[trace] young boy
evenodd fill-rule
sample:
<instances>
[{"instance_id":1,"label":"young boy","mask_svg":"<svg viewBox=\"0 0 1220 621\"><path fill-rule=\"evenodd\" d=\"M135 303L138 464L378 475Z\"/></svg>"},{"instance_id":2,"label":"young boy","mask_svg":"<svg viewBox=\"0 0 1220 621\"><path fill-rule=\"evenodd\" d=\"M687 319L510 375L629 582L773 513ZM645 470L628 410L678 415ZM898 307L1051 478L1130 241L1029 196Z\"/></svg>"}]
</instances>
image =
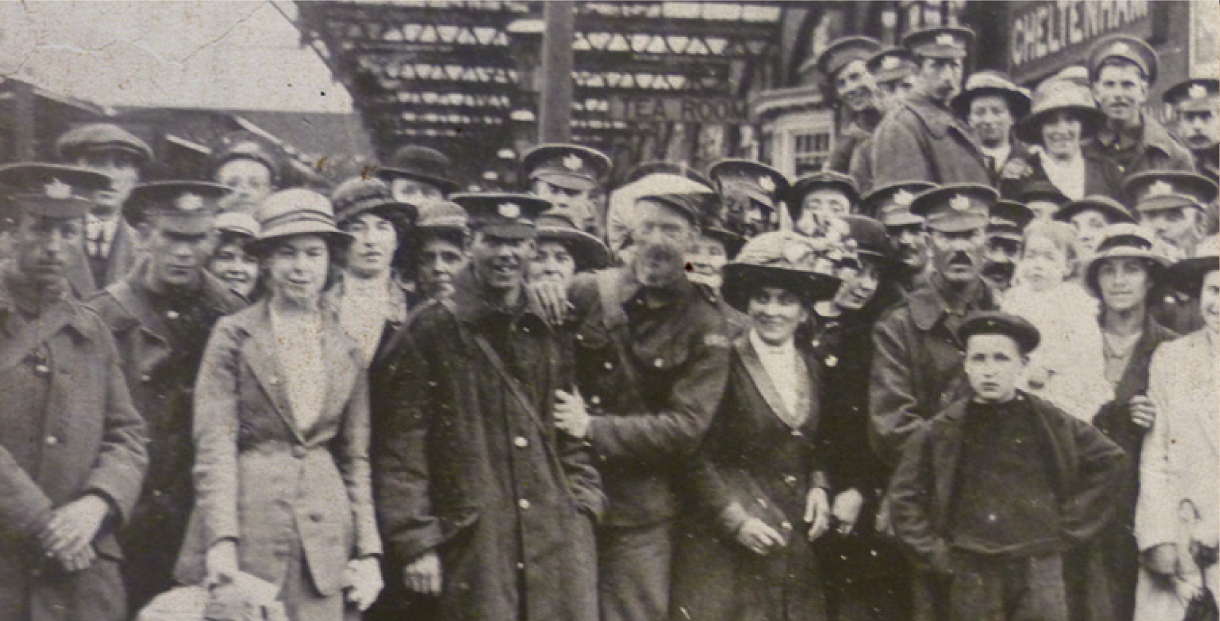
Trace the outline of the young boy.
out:
<instances>
[{"instance_id":1,"label":"young boy","mask_svg":"<svg viewBox=\"0 0 1220 621\"><path fill-rule=\"evenodd\" d=\"M966 318L956 334L966 348L965 371L973 396L950 405L911 437L891 484L893 522L900 539L912 549L940 608L934 618L955 621L1068 621L1069 607L1090 606L1084 599L1101 604L1106 596L1084 586L1068 588L1065 577L1076 583L1078 576L1063 566L1077 557L1070 553L1092 538L1110 519L1124 456L1122 450L1087 423L1075 419L1046 401L1015 388L1041 338L1036 328L1022 318L998 312L978 312Z\"/></svg>"}]
</instances>

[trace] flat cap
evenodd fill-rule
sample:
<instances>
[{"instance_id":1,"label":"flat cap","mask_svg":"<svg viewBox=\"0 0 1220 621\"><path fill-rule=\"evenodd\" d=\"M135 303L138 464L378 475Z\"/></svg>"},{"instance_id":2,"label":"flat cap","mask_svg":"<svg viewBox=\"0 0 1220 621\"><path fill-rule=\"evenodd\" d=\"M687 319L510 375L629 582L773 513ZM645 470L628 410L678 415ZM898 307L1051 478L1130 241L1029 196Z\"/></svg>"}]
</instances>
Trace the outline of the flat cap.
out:
<instances>
[{"instance_id":1,"label":"flat cap","mask_svg":"<svg viewBox=\"0 0 1220 621\"><path fill-rule=\"evenodd\" d=\"M924 217L926 226L930 229L948 232L960 232L983 228L989 223L991 206L998 200L998 195L994 189L985 185L964 183L966 184L947 184L925 192L916 197L911 206L911 213Z\"/></svg>"},{"instance_id":2,"label":"flat cap","mask_svg":"<svg viewBox=\"0 0 1220 621\"><path fill-rule=\"evenodd\" d=\"M1120 59L1138 66L1150 85L1156 82L1158 71L1158 56L1154 49L1146 42L1138 37L1122 34L1115 34L1100 39L1091 47L1088 57L1088 64L1090 77L1095 80L1099 73L1101 67L1108 59Z\"/></svg>"},{"instance_id":3,"label":"flat cap","mask_svg":"<svg viewBox=\"0 0 1220 621\"><path fill-rule=\"evenodd\" d=\"M903 45L918 57L960 59L967 56L975 35L971 29L957 27L940 27L920 30L907 34L902 41Z\"/></svg>"},{"instance_id":4,"label":"flat cap","mask_svg":"<svg viewBox=\"0 0 1220 621\"><path fill-rule=\"evenodd\" d=\"M81 154L116 150L130 153L135 158L138 165L144 165L153 159L153 152L147 143L119 126L111 123L90 123L73 128L58 138L55 147L59 158L64 161L73 160Z\"/></svg>"},{"instance_id":5,"label":"flat cap","mask_svg":"<svg viewBox=\"0 0 1220 621\"><path fill-rule=\"evenodd\" d=\"M1018 316L998 311L982 311L972 313L965 318L957 333L959 338L964 344L970 337L978 335L1001 335L1009 337L1015 342L1022 353L1027 354L1036 349L1040 341L1040 334L1036 327L1028 321Z\"/></svg>"}]
</instances>

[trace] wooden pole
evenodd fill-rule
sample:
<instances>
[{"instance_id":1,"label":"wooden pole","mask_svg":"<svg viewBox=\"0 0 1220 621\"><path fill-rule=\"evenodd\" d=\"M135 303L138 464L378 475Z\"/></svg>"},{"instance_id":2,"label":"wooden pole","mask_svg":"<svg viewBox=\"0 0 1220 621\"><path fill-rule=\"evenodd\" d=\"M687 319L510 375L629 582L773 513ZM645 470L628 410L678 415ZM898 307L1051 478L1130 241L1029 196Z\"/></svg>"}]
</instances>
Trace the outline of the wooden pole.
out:
<instances>
[{"instance_id":1,"label":"wooden pole","mask_svg":"<svg viewBox=\"0 0 1220 621\"><path fill-rule=\"evenodd\" d=\"M571 111L572 107L574 55L572 44L574 39L574 8L572 0L557 0L544 3L544 14L545 28L542 45L542 73L540 83L539 142L569 142L571 134Z\"/></svg>"}]
</instances>

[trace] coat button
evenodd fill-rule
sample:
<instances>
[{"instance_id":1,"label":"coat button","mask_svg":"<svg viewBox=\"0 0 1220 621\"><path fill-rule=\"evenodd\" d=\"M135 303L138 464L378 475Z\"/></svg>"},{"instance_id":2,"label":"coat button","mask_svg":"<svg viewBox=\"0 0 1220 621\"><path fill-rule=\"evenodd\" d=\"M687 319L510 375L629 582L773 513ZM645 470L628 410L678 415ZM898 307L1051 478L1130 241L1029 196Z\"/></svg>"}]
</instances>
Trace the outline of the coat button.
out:
<instances>
[{"instance_id":1,"label":"coat button","mask_svg":"<svg viewBox=\"0 0 1220 621\"><path fill-rule=\"evenodd\" d=\"M791 435L794 437L803 437L803 433L799 430L794 429L793 431L792 429Z\"/></svg>"},{"instance_id":2,"label":"coat button","mask_svg":"<svg viewBox=\"0 0 1220 621\"><path fill-rule=\"evenodd\" d=\"M584 338L583 334L579 333L578 332L575 336L575 340L583 342Z\"/></svg>"},{"instance_id":3,"label":"coat button","mask_svg":"<svg viewBox=\"0 0 1220 621\"><path fill-rule=\"evenodd\" d=\"M179 318L179 313L175 311L171 310L166 313L167 318L171 320L175 320Z\"/></svg>"},{"instance_id":4,"label":"coat button","mask_svg":"<svg viewBox=\"0 0 1220 621\"><path fill-rule=\"evenodd\" d=\"M793 475L784 475L783 479L785 483L791 486L797 484L797 477Z\"/></svg>"},{"instance_id":5,"label":"coat button","mask_svg":"<svg viewBox=\"0 0 1220 621\"><path fill-rule=\"evenodd\" d=\"M36 375L41 376L45 376L49 374L49 367L44 364L39 364L34 367L34 371Z\"/></svg>"},{"instance_id":6,"label":"coat button","mask_svg":"<svg viewBox=\"0 0 1220 621\"><path fill-rule=\"evenodd\" d=\"M598 395L594 395L590 398L590 402L594 405L598 405L602 402L601 401L600 397Z\"/></svg>"},{"instance_id":7,"label":"coat button","mask_svg":"<svg viewBox=\"0 0 1220 621\"><path fill-rule=\"evenodd\" d=\"M607 370L612 370L614 367L613 363L609 361L605 361L607 362L604 362L603 367Z\"/></svg>"},{"instance_id":8,"label":"coat button","mask_svg":"<svg viewBox=\"0 0 1220 621\"><path fill-rule=\"evenodd\" d=\"M526 326L522 326L521 331L527 334L531 332L530 331L528 327Z\"/></svg>"},{"instance_id":9,"label":"coat button","mask_svg":"<svg viewBox=\"0 0 1220 621\"><path fill-rule=\"evenodd\" d=\"M762 498L758 498L757 501L760 507L765 508L769 505L768 504L766 500Z\"/></svg>"},{"instance_id":10,"label":"coat button","mask_svg":"<svg viewBox=\"0 0 1220 621\"><path fill-rule=\"evenodd\" d=\"M663 359L658 357L653 362L654 366L657 368L662 368L664 365L664 361Z\"/></svg>"},{"instance_id":11,"label":"coat button","mask_svg":"<svg viewBox=\"0 0 1220 621\"><path fill-rule=\"evenodd\" d=\"M526 499L518 499L518 505L521 510L528 510L530 507L530 502Z\"/></svg>"},{"instance_id":12,"label":"coat button","mask_svg":"<svg viewBox=\"0 0 1220 621\"><path fill-rule=\"evenodd\" d=\"M514 446L521 448L526 448L529 444L528 440L524 437L520 436L516 436L513 441Z\"/></svg>"},{"instance_id":13,"label":"coat button","mask_svg":"<svg viewBox=\"0 0 1220 621\"><path fill-rule=\"evenodd\" d=\"M140 379L142 383L147 383L151 381L151 376L148 374L143 374Z\"/></svg>"},{"instance_id":14,"label":"coat button","mask_svg":"<svg viewBox=\"0 0 1220 621\"><path fill-rule=\"evenodd\" d=\"M152 496L156 498L161 498L159 497L163 496L163 492L160 490L153 490L152 492Z\"/></svg>"},{"instance_id":15,"label":"coat button","mask_svg":"<svg viewBox=\"0 0 1220 621\"><path fill-rule=\"evenodd\" d=\"M792 530L792 525L789 521L785 521L780 524L780 528L785 531Z\"/></svg>"},{"instance_id":16,"label":"coat button","mask_svg":"<svg viewBox=\"0 0 1220 621\"><path fill-rule=\"evenodd\" d=\"M54 446L59 444L59 439L52 435L47 435L44 441L46 445L50 446Z\"/></svg>"},{"instance_id":17,"label":"coat button","mask_svg":"<svg viewBox=\"0 0 1220 621\"><path fill-rule=\"evenodd\" d=\"M525 568L525 564L522 562L518 562L516 565L517 569L523 571Z\"/></svg>"},{"instance_id":18,"label":"coat button","mask_svg":"<svg viewBox=\"0 0 1220 621\"><path fill-rule=\"evenodd\" d=\"M307 454L307 450L304 446L298 445L292 446L292 454L295 458L300 459L304 458Z\"/></svg>"}]
</instances>

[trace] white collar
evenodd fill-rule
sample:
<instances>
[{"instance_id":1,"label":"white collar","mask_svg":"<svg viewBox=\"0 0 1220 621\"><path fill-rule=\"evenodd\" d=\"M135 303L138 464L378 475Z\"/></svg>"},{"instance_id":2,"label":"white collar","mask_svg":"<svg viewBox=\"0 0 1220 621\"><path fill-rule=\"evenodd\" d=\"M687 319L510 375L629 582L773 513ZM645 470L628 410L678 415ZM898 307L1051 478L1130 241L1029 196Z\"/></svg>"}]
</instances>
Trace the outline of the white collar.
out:
<instances>
[{"instance_id":1,"label":"white collar","mask_svg":"<svg viewBox=\"0 0 1220 621\"><path fill-rule=\"evenodd\" d=\"M757 354L761 357L793 356L795 353L794 339L790 339L783 344L777 346L768 344L760 337L755 329L751 329L748 337L752 346Z\"/></svg>"}]
</instances>

